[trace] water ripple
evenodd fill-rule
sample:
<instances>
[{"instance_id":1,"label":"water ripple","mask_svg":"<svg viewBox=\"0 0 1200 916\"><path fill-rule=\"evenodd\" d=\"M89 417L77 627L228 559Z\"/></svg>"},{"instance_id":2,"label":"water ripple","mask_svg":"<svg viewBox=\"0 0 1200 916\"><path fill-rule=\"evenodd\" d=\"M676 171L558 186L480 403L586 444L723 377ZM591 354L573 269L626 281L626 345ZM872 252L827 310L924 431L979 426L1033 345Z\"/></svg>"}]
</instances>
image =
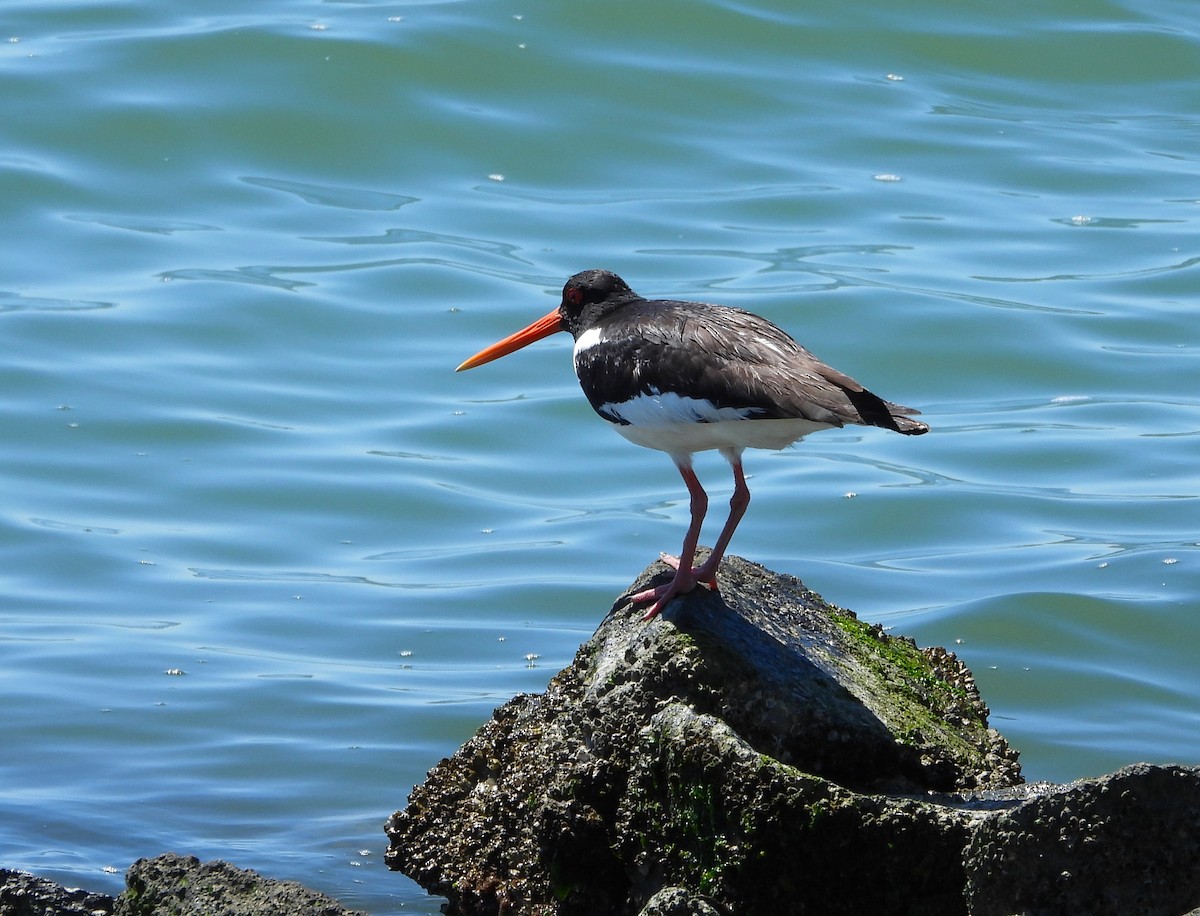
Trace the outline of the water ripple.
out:
<instances>
[{"instance_id":1,"label":"water ripple","mask_svg":"<svg viewBox=\"0 0 1200 916\"><path fill-rule=\"evenodd\" d=\"M420 200L416 197L364 189L331 186L274 178L243 176L240 180L247 184L294 195L307 203L344 209L370 211L392 211Z\"/></svg>"},{"instance_id":2,"label":"water ripple","mask_svg":"<svg viewBox=\"0 0 1200 916\"><path fill-rule=\"evenodd\" d=\"M19 292L0 290L0 312L40 311L51 312L80 312L115 308L117 303L106 301L93 301L45 297L27 296Z\"/></svg>"}]
</instances>

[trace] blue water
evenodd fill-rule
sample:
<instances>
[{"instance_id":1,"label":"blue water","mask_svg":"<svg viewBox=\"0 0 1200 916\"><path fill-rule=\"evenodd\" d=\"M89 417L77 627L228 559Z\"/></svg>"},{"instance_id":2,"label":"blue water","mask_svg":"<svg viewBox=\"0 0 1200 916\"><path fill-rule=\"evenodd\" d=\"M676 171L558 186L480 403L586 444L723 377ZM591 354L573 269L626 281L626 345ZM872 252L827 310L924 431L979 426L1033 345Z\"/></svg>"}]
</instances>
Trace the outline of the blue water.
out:
<instances>
[{"instance_id":1,"label":"blue water","mask_svg":"<svg viewBox=\"0 0 1200 916\"><path fill-rule=\"evenodd\" d=\"M746 456L754 502L731 551L801 578L831 601L965 658L1030 779L1071 780L1139 760L1200 763L1200 532L1200 322L1197 318L1200 129L1195 78L1200 46L1192 4L1169 0L1040 5L734 2L566 4L546 9L488 2L91 3L8 0L0 40L0 317L6 353L0 364L0 864L113 893L133 859L173 849L301 880L371 912L437 912L439 902L382 865L382 823L430 768L515 692L542 690L633 577L663 549L677 550L687 519L686 492L666 457L628 445L592 415L573 380L565 335L464 375L451 370L471 352L552 309L564 278L587 266L616 269L642 294L716 300L763 313L884 396L922 409L934 432L917 439L858 429L816 434L791 451ZM700 457L717 517L732 485L721 459Z\"/></svg>"}]
</instances>

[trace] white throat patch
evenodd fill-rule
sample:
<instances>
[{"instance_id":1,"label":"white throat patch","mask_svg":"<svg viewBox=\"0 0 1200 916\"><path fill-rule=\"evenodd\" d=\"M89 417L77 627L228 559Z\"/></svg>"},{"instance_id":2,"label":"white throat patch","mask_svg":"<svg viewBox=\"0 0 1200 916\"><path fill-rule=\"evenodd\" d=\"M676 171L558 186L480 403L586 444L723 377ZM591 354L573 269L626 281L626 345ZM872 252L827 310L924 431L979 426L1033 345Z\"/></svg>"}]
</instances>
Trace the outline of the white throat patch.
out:
<instances>
[{"instance_id":1,"label":"white throat patch","mask_svg":"<svg viewBox=\"0 0 1200 916\"><path fill-rule=\"evenodd\" d=\"M576 339L573 350L573 361L578 371L579 356L586 350L604 342L604 338L601 332L598 328L593 327L587 330Z\"/></svg>"}]
</instances>

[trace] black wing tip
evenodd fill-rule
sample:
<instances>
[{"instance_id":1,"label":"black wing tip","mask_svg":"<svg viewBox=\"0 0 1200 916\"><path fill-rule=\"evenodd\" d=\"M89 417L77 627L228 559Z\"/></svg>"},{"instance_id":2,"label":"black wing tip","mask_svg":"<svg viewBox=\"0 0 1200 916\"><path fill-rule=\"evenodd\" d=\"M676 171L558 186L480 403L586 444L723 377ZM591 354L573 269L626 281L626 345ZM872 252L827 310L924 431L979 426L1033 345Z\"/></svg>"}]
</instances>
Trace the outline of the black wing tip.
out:
<instances>
[{"instance_id":1,"label":"black wing tip","mask_svg":"<svg viewBox=\"0 0 1200 916\"><path fill-rule=\"evenodd\" d=\"M929 432L930 428L926 423L914 420L906 416L900 416L898 417L893 415L891 418L894 424L892 428L904 435L921 435Z\"/></svg>"},{"instance_id":2,"label":"black wing tip","mask_svg":"<svg viewBox=\"0 0 1200 916\"><path fill-rule=\"evenodd\" d=\"M861 423L895 431L905 435L920 435L929 431L929 426L923 422L911 418L911 416L920 413L917 409L887 401L865 389L855 390L843 389L858 413Z\"/></svg>"},{"instance_id":3,"label":"black wing tip","mask_svg":"<svg viewBox=\"0 0 1200 916\"><path fill-rule=\"evenodd\" d=\"M929 432L930 428L928 424L911 418L915 415L920 415L920 410L886 401L884 403L888 411L890 423L889 427L905 435L921 435Z\"/></svg>"}]
</instances>

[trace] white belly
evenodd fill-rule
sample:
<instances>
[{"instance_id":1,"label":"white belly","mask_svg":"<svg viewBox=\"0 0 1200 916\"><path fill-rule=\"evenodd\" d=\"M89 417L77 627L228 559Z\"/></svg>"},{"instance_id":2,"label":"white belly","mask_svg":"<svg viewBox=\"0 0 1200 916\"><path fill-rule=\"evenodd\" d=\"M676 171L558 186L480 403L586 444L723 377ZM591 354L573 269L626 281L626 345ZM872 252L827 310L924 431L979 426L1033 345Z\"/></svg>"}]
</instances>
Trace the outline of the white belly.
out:
<instances>
[{"instance_id":1,"label":"white belly","mask_svg":"<svg viewBox=\"0 0 1200 916\"><path fill-rule=\"evenodd\" d=\"M707 450L740 450L746 448L771 449L777 450L789 446L810 432L831 428L829 424L803 419L731 419L714 422L681 422L660 424L651 426L635 425L615 425L615 430L634 444L680 456Z\"/></svg>"}]
</instances>

